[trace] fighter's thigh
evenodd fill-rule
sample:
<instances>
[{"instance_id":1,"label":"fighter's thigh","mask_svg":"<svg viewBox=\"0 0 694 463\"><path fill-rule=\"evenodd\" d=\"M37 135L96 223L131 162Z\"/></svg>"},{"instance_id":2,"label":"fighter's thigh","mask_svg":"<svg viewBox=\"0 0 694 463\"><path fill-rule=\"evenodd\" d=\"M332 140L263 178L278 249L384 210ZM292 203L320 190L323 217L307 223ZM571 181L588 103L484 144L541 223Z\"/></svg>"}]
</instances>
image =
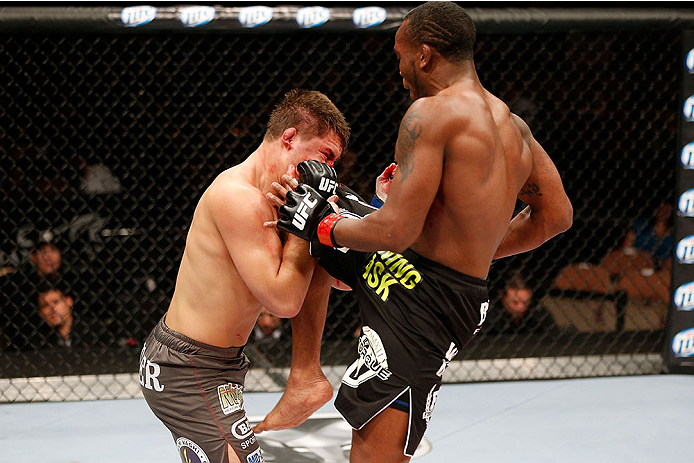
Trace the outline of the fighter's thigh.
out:
<instances>
[{"instance_id":1,"label":"fighter's thigh","mask_svg":"<svg viewBox=\"0 0 694 463\"><path fill-rule=\"evenodd\" d=\"M404 454L407 436L409 417L408 413L388 407L381 412L359 430L353 430L352 437L352 444L350 456L350 463L392 463L409 462L411 458Z\"/></svg>"},{"instance_id":2,"label":"fighter's thigh","mask_svg":"<svg viewBox=\"0 0 694 463\"><path fill-rule=\"evenodd\" d=\"M241 461L235 452L234 449L231 444L227 444L228 462L231 463L242 463Z\"/></svg>"}]
</instances>

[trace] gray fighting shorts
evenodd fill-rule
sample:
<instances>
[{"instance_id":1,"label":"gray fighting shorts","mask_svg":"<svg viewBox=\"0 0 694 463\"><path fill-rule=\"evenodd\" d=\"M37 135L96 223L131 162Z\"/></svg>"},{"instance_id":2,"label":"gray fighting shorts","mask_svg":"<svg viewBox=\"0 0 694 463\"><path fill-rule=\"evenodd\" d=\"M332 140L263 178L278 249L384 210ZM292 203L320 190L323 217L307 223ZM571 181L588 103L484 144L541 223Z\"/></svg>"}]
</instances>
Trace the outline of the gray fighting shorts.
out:
<instances>
[{"instance_id":1,"label":"gray fighting shorts","mask_svg":"<svg viewBox=\"0 0 694 463\"><path fill-rule=\"evenodd\" d=\"M140 358L139 378L144 398L153 412L170 430L183 462L216 463L228 463L228 444L232 446L243 463L259 463L264 461L260 448L246 415L243 400L244 379L250 364L241 347L219 348L198 342L168 328L162 318L149 335L142 350Z\"/></svg>"}]
</instances>

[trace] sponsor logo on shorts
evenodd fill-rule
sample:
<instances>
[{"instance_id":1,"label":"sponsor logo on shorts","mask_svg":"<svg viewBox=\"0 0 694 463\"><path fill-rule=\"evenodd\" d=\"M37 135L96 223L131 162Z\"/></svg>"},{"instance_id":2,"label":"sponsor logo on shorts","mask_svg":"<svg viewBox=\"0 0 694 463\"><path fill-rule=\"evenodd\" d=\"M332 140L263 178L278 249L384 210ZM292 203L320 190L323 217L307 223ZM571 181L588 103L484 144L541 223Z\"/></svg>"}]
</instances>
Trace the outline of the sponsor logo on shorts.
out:
<instances>
[{"instance_id":1,"label":"sponsor logo on shorts","mask_svg":"<svg viewBox=\"0 0 694 463\"><path fill-rule=\"evenodd\" d=\"M376 377L384 381L389 379L392 373L388 368L388 362L385 349L379 335L373 330L367 326L362 327L362 334L359 340L358 347L359 359L354 362L346 371L342 381L346 385L355 388L359 385L372 378Z\"/></svg>"},{"instance_id":2,"label":"sponsor logo on shorts","mask_svg":"<svg viewBox=\"0 0 694 463\"><path fill-rule=\"evenodd\" d=\"M273 17L273 9L266 6L249 6L241 9L238 14L238 20L241 25L246 28L254 28L268 23Z\"/></svg>"},{"instance_id":3,"label":"sponsor logo on shorts","mask_svg":"<svg viewBox=\"0 0 694 463\"><path fill-rule=\"evenodd\" d=\"M688 217L694 217L694 188L686 191L680 195L678 202L677 212L679 216Z\"/></svg>"},{"instance_id":4,"label":"sponsor logo on shorts","mask_svg":"<svg viewBox=\"0 0 694 463\"><path fill-rule=\"evenodd\" d=\"M258 448L258 449L249 455L247 457L247 462L250 463L264 463L264 460L265 461L260 448Z\"/></svg>"},{"instance_id":5,"label":"sponsor logo on shorts","mask_svg":"<svg viewBox=\"0 0 694 463\"><path fill-rule=\"evenodd\" d=\"M694 281L687 283L682 285L674 291L673 300L673 304L677 310L685 311L689 311L694 310Z\"/></svg>"},{"instance_id":6,"label":"sponsor logo on shorts","mask_svg":"<svg viewBox=\"0 0 694 463\"><path fill-rule=\"evenodd\" d=\"M144 6L133 6L124 8L121 12L120 17L122 23L128 27L135 27L144 25L154 20L157 14L157 10L155 7L143 5Z\"/></svg>"},{"instance_id":7,"label":"sponsor logo on shorts","mask_svg":"<svg viewBox=\"0 0 694 463\"><path fill-rule=\"evenodd\" d=\"M691 329L684 330L676 334L673 338L671 345L672 352L677 357L690 357L694 356L694 328L689 328Z\"/></svg>"},{"instance_id":8,"label":"sponsor logo on shorts","mask_svg":"<svg viewBox=\"0 0 694 463\"><path fill-rule=\"evenodd\" d=\"M684 168L689 170L694 168L694 142L691 142L684 147L681 152L680 159L681 164Z\"/></svg>"},{"instance_id":9,"label":"sponsor logo on shorts","mask_svg":"<svg viewBox=\"0 0 694 463\"><path fill-rule=\"evenodd\" d=\"M208 23L214 19L216 15L216 9L211 6L192 6L183 8L179 11L178 16L179 20L184 27L197 27Z\"/></svg>"},{"instance_id":10,"label":"sponsor logo on shorts","mask_svg":"<svg viewBox=\"0 0 694 463\"><path fill-rule=\"evenodd\" d=\"M691 235L684 238L677 244L675 253L678 262L682 264L690 264L694 263L694 235Z\"/></svg>"},{"instance_id":11,"label":"sponsor logo on shorts","mask_svg":"<svg viewBox=\"0 0 694 463\"><path fill-rule=\"evenodd\" d=\"M256 442L256 437L257 436L253 435L248 439L243 441L240 445L243 450L247 449L248 448Z\"/></svg>"},{"instance_id":12,"label":"sponsor logo on shorts","mask_svg":"<svg viewBox=\"0 0 694 463\"><path fill-rule=\"evenodd\" d=\"M694 72L694 49L691 49L687 54L685 60L685 69L689 72L687 73L693 74Z\"/></svg>"},{"instance_id":13,"label":"sponsor logo on shorts","mask_svg":"<svg viewBox=\"0 0 694 463\"><path fill-rule=\"evenodd\" d=\"M401 254L397 254L390 251L380 251L373 254L371 258L364 268L362 277L370 288L380 297L382 301L386 302L389 296L389 287L395 284L397 284L411 291L422 279L420 272L405 258Z\"/></svg>"},{"instance_id":14,"label":"sponsor logo on shorts","mask_svg":"<svg viewBox=\"0 0 694 463\"><path fill-rule=\"evenodd\" d=\"M238 420L232 424L231 429L231 433L236 439L243 440L249 437L253 433L252 428L246 416Z\"/></svg>"},{"instance_id":15,"label":"sponsor logo on shorts","mask_svg":"<svg viewBox=\"0 0 694 463\"><path fill-rule=\"evenodd\" d=\"M385 21L387 16L387 13L385 9L380 7L362 7L354 10L352 17L353 24L358 28L367 28L379 25Z\"/></svg>"},{"instance_id":16,"label":"sponsor logo on shorts","mask_svg":"<svg viewBox=\"0 0 694 463\"><path fill-rule=\"evenodd\" d=\"M217 387L219 400L223 413L227 415L240 410L243 409L243 385L232 383L227 384L224 384Z\"/></svg>"},{"instance_id":17,"label":"sponsor logo on shorts","mask_svg":"<svg viewBox=\"0 0 694 463\"><path fill-rule=\"evenodd\" d=\"M183 462L190 463L209 463L209 460L205 453L196 443L189 439L180 436L176 441L176 443L178 450Z\"/></svg>"},{"instance_id":18,"label":"sponsor logo on shorts","mask_svg":"<svg viewBox=\"0 0 694 463\"><path fill-rule=\"evenodd\" d=\"M298 10L296 14L296 22L299 27L304 28L311 28L320 26L326 23L330 18L331 14L330 9L323 7L318 6L314 7L305 7Z\"/></svg>"},{"instance_id":19,"label":"sponsor logo on shorts","mask_svg":"<svg viewBox=\"0 0 694 463\"><path fill-rule=\"evenodd\" d=\"M691 122L694 121L694 95L687 98L688 99L684 102L683 109L683 115L687 121Z\"/></svg>"},{"instance_id":20,"label":"sponsor logo on shorts","mask_svg":"<svg viewBox=\"0 0 694 463\"><path fill-rule=\"evenodd\" d=\"M160 366L146 358L145 351L147 346L145 341L140 355L139 376L139 381L142 387L159 392L164 391L164 385L160 383L158 378L161 372Z\"/></svg>"},{"instance_id":21,"label":"sponsor logo on shorts","mask_svg":"<svg viewBox=\"0 0 694 463\"><path fill-rule=\"evenodd\" d=\"M439 385L435 384L430 391L427 397L426 407L422 417L426 422L427 427L429 423L434 410L438 395L439 391L437 388Z\"/></svg>"}]
</instances>

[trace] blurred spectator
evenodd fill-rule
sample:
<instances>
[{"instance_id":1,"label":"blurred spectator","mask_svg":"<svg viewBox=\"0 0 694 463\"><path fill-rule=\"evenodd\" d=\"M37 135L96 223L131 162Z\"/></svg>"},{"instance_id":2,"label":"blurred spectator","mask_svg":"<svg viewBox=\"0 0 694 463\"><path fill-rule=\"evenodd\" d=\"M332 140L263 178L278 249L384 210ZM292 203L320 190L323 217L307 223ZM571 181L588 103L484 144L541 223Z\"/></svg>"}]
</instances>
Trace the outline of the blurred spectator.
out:
<instances>
[{"instance_id":1,"label":"blurred spectator","mask_svg":"<svg viewBox=\"0 0 694 463\"><path fill-rule=\"evenodd\" d=\"M76 311L76 301L62 289L53 285L49 282L45 282L38 291L36 311L39 317L38 324L29 328L35 328L32 334L22 348L32 350L50 349L59 347L74 348L82 346L88 347L100 344L99 339L100 334L104 328L96 317L88 310Z\"/></svg>"},{"instance_id":2,"label":"blurred spectator","mask_svg":"<svg viewBox=\"0 0 694 463\"><path fill-rule=\"evenodd\" d=\"M63 288L63 294L80 294L77 288L85 286L67 267L63 261L61 251L54 243L46 242L39 242L24 263L0 277L0 284L3 298L0 302L0 331L5 339L9 349L26 349L39 346L35 339L38 327L43 324L36 311L37 295L48 287L58 287ZM70 298L70 305L74 303Z\"/></svg>"},{"instance_id":3,"label":"blurred spectator","mask_svg":"<svg viewBox=\"0 0 694 463\"><path fill-rule=\"evenodd\" d=\"M637 219L627 233L620 248L610 251L599 264L580 263L572 264L564 268L558 276L555 284L558 289L585 291L597 293L609 293L619 290L626 291L629 297L668 303L671 271L671 259L674 243L672 234L673 206L671 202L663 202L650 220Z\"/></svg>"},{"instance_id":4,"label":"blurred spectator","mask_svg":"<svg viewBox=\"0 0 694 463\"><path fill-rule=\"evenodd\" d=\"M62 264L62 258L61 253L57 246L52 243L44 242L39 244L36 248L30 255L30 260L36 274L40 278L52 280L56 279L59 275L59 271Z\"/></svg>"},{"instance_id":5,"label":"blurred spectator","mask_svg":"<svg viewBox=\"0 0 694 463\"><path fill-rule=\"evenodd\" d=\"M253 339L256 344L266 344L277 341L283 335L283 329L281 325L281 319L278 317L270 313L264 308L261 311L253 331Z\"/></svg>"},{"instance_id":6,"label":"blurred spectator","mask_svg":"<svg viewBox=\"0 0 694 463\"><path fill-rule=\"evenodd\" d=\"M541 305L534 303L532 290L519 275L515 275L508 282L501 297L502 309L493 316L488 331L496 333L510 334L523 333L541 333L558 332L559 330L550 312Z\"/></svg>"},{"instance_id":7,"label":"blurred spectator","mask_svg":"<svg viewBox=\"0 0 694 463\"><path fill-rule=\"evenodd\" d=\"M630 269L659 269L664 262L670 258L674 245L672 233L673 215L673 205L669 202L663 202L650 220L637 219L627 233L621 248L611 251L601 263L613 277L619 277Z\"/></svg>"},{"instance_id":8,"label":"blurred spectator","mask_svg":"<svg viewBox=\"0 0 694 463\"><path fill-rule=\"evenodd\" d=\"M48 287L43 289L39 292L37 310L43 322L52 329L44 342L50 346L59 346L72 347L72 342L73 315L72 311L74 303L72 297L65 295L60 289Z\"/></svg>"}]
</instances>

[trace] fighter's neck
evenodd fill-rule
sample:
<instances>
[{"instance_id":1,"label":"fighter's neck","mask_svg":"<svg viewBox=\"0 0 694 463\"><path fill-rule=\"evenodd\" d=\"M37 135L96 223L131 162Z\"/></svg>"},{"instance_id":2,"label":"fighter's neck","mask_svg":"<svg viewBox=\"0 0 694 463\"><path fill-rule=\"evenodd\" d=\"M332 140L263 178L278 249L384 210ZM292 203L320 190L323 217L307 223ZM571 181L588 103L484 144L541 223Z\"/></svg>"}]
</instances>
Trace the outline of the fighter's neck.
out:
<instances>
[{"instance_id":1,"label":"fighter's neck","mask_svg":"<svg viewBox=\"0 0 694 463\"><path fill-rule=\"evenodd\" d=\"M288 170L288 164L275 146L264 142L244 162L251 184L262 192L267 193L271 191L271 186L273 182L280 182L282 175Z\"/></svg>"},{"instance_id":2,"label":"fighter's neck","mask_svg":"<svg viewBox=\"0 0 694 463\"><path fill-rule=\"evenodd\" d=\"M454 65L448 63L448 66L440 66L435 74L430 75L426 87L426 92L427 96L434 96L445 90L455 86L481 86L473 61L469 61L462 64Z\"/></svg>"}]
</instances>

